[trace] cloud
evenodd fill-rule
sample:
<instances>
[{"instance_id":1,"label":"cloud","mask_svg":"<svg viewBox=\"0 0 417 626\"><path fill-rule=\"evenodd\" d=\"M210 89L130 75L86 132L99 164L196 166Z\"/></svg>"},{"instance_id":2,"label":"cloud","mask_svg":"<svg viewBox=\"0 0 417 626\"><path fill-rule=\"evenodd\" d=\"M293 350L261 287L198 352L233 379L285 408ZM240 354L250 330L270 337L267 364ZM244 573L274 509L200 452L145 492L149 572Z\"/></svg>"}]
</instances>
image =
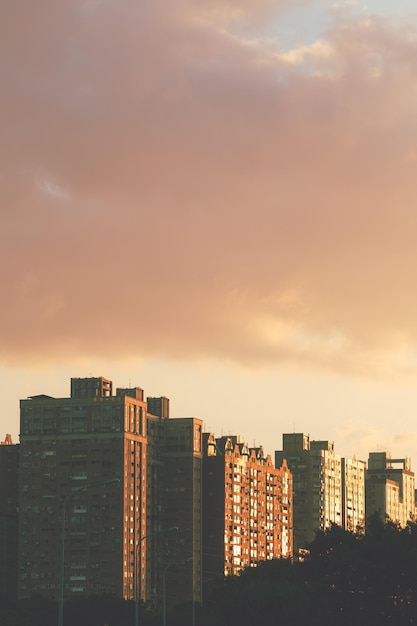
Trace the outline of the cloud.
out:
<instances>
[{"instance_id":1,"label":"cloud","mask_svg":"<svg viewBox=\"0 0 417 626\"><path fill-rule=\"evenodd\" d=\"M391 433L388 425L378 423L378 428L369 426L369 418L365 421L359 421L348 423L336 429L336 436L337 444L335 447L336 452L342 456L355 456L361 460L367 461L370 452L387 452L391 454L391 458L396 459L403 458L408 455L410 450L415 449L417 444L417 433L408 429L401 429L395 434Z\"/></svg>"},{"instance_id":2,"label":"cloud","mask_svg":"<svg viewBox=\"0 0 417 626\"><path fill-rule=\"evenodd\" d=\"M273 53L270 58L270 62L274 64L278 63L289 66L298 67L301 65L309 65L312 69L316 63L321 63L322 59L326 60L334 57L335 53L334 47L327 42L318 40L312 44L297 47L282 53ZM322 69L319 73L322 74Z\"/></svg>"},{"instance_id":3,"label":"cloud","mask_svg":"<svg viewBox=\"0 0 417 626\"><path fill-rule=\"evenodd\" d=\"M311 367L364 375L414 371L417 337L415 238L415 179L417 80L416 27L373 18L338 23L314 45L283 53L274 41L242 31L243 18L262 29L275 10L282 9L284 3L190 2L88 2L58 3L44 0L34 6L15 0L0 9L0 35L5 53L0 64L2 118L0 163L2 286L0 356L6 362L37 362L82 356L124 358L134 355L188 359L221 358L252 366L281 364L290 367Z\"/></svg>"}]
</instances>

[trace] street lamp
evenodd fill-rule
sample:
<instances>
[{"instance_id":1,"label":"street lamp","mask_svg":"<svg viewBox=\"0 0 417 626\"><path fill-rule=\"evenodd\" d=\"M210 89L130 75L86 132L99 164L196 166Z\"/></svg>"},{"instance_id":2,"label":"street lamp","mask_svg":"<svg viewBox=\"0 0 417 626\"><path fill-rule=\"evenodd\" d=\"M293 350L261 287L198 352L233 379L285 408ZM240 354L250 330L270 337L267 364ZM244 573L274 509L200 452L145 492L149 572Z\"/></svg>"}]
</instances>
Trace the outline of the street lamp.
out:
<instances>
[{"instance_id":1,"label":"street lamp","mask_svg":"<svg viewBox=\"0 0 417 626\"><path fill-rule=\"evenodd\" d=\"M188 559L181 561L176 561L178 562L173 561L168 563L165 567L163 571L162 600L162 612L163 610L162 616L163 620L162 621L163 626L166 626L166 573L169 568L174 565L178 565L187 563L192 561L194 557L189 557Z\"/></svg>"},{"instance_id":2,"label":"street lamp","mask_svg":"<svg viewBox=\"0 0 417 626\"><path fill-rule=\"evenodd\" d=\"M177 531L180 529L176 526L173 526L166 529L162 529L158 531L151 532L151 533L144 536L140 537L136 545L135 564L135 607L134 622L135 626L138 626L139 620L139 599L140 587L139 583L140 573L139 569L140 557L140 548L143 541L148 538L157 535L162 534L173 531Z\"/></svg>"},{"instance_id":3,"label":"street lamp","mask_svg":"<svg viewBox=\"0 0 417 626\"><path fill-rule=\"evenodd\" d=\"M66 506L70 499L76 494L82 491L95 487L118 483L121 481L118 477L101 482L88 484L78 488L70 492L64 497L61 508L60 546L59 573L59 586L58 609L58 626L62 626L63 624L64 585L64 566L65 544L65 514Z\"/></svg>"}]
</instances>

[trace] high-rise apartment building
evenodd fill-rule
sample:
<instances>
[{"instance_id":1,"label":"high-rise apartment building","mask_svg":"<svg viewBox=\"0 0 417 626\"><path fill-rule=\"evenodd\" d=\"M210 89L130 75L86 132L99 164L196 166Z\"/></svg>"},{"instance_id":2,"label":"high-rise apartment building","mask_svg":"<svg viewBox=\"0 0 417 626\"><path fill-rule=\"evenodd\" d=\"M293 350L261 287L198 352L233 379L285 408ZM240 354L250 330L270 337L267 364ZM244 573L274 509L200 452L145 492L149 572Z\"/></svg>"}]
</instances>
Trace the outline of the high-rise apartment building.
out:
<instances>
[{"instance_id":1,"label":"high-rise apartment building","mask_svg":"<svg viewBox=\"0 0 417 626\"><path fill-rule=\"evenodd\" d=\"M18 596L24 598L39 593L56 599L58 595L60 536L63 530L65 539L64 598L109 593L128 599L138 597L156 607L162 592L162 581L177 601L201 598L201 524L202 422L194 418L169 419L169 401L166 397L144 399L143 390L138 387L113 391L112 381L102 378L72 378L70 398L55 398L44 395L33 396L21 402L19 502L19 549ZM119 484L108 483L119 478Z\"/></svg>"},{"instance_id":2,"label":"high-rise apartment building","mask_svg":"<svg viewBox=\"0 0 417 626\"><path fill-rule=\"evenodd\" d=\"M239 436L231 436L215 438L213 434L205 433L204 439L203 480L204 489L203 510L203 572L206 580L213 580L218 576L236 574L246 567L255 566L261 561L276 558L292 556L292 476L284 460L276 469L269 455L265 455L262 448L250 448Z\"/></svg>"},{"instance_id":3,"label":"high-rise apartment building","mask_svg":"<svg viewBox=\"0 0 417 626\"><path fill-rule=\"evenodd\" d=\"M347 530L354 532L363 531L365 524L365 462L352 458L342 458L335 453L333 442L310 440L309 434L301 433L283 434L283 450L275 453L276 466L285 458L293 475L294 539L294 549L298 551L303 550L314 538L317 531L324 531L334 524L340 525Z\"/></svg>"},{"instance_id":4,"label":"high-rise apartment building","mask_svg":"<svg viewBox=\"0 0 417 626\"><path fill-rule=\"evenodd\" d=\"M342 525L344 529L353 532L365 532L365 485L366 463L353 457L351 458L341 458L341 465L342 497Z\"/></svg>"},{"instance_id":5,"label":"high-rise apartment building","mask_svg":"<svg viewBox=\"0 0 417 626\"><path fill-rule=\"evenodd\" d=\"M149 514L148 527L162 529L151 544L151 551L148 555L150 566L150 581L154 589L165 587L166 606L187 602L202 602L202 439L203 421L196 418L183 418L167 419L167 407L165 399L148 399L148 405L157 416L148 420L148 490ZM154 594L154 608L158 609L159 594Z\"/></svg>"},{"instance_id":6,"label":"high-rise apartment building","mask_svg":"<svg viewBox=\"0 0 417 626\"><path fill-rule=\"evenodd\" d=\"M307 544L313 540L317 530L324 530L330 527L332 523L342 525L341 457L335 453L333 443L328 441L310 441L309 435L302 433L283 434L283 450L275 452L275 465L279 466L285 459L293 476L293 500L294 546L295 550L305 549Z\"/></svg>"},{"instance_id":7,"label":"high-rise apartment building","mask_svg":"<svg viewBox=\"0 0 417 626\"><path fill-rule=\"evenodd\" d=\"M410 458L392 459L390 453L386 452L373 452L369 454L368 465L366 476L366 518L370 517L373 513L378 513L384 521L388 519L405 527L408 521L415 518L416 511L415 490L415 478L414 473L411 469L411 463Z\"/></svg>"},{"instance_id":8,"label":"high-rise apartment building","mask_svg":"<svg viewBox=\"0 0 417 626\"><path fill-rule=\"evenodd\" d=\"M18 595L22 598L38 593L57 599L58 594L60 534L64 524L65 548L64 598L112 592L123 598L134 598L136 583L140 589L141 597L146 598L146 556L139 540L146 532L146 415L147 409L141 389L118 389L116 395L112 396L112 382L101 378L71 379L71 397L55 398L44 395L37 395L21 401L19 503L19 558ZM116 478L121 479L119 484L102 484Z\"/></svg>"}]
</instances>

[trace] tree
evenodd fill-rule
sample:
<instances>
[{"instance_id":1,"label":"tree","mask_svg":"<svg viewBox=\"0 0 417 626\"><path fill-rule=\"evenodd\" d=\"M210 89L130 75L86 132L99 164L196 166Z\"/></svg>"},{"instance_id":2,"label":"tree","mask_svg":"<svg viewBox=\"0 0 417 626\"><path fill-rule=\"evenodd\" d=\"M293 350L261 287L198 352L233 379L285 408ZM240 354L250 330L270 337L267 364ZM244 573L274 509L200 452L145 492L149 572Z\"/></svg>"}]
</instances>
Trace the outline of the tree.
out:
<instances>
[{"instance_id":1,"label":"tree","mask_svg":"<svg viewBox=\"0 0 417 626\"><path fill-rule=\"evenodd\" d=\"M291 622L298 625L324 626L337 624L343 626L367 626L374 623L400 626L417 622L417 525L412 521L404 529L389 521L385 524L375 519L370 521L366 535L348 532L336 525L324 532L318 532L314 541L310 544L308 554L304 562L296 563L280 560L261 563L258 567L244 570L240 576L226 578L212 599L211 609L207 614L207 624L223 626L233 623L238 623L243 626L260 622L265 626L272 626Z\"/></svg>"}]
</instances>

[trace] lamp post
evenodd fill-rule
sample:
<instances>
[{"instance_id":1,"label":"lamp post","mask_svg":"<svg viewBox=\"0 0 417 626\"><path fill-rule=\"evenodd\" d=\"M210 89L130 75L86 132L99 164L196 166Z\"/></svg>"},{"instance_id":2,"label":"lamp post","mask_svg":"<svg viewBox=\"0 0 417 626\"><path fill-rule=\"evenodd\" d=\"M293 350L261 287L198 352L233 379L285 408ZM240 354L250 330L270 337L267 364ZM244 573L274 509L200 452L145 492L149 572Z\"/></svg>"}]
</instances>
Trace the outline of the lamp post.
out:
<instances>
[{"instance_id":1,"label":"lamp post","mask_svg":"<svg viewBox=\"0 0 417 626\"><path fill-rule=\"evenodd\" d=\"M169 562L165 567L163 571L162 598L162 622L163 626L166 626L166 573L169 568L174 565L178 565L187 563L192 561L194 557L190 557L187 559L182 561L174 562Z\"/></svg>"},{"instance_id":2,"label":"lamp post","mask_svg":"<svg viewBox=\"0 0 417 626\"><path fill-rule=\"evenodd\" d=\"M65 514L66 506L70 499L76 494L82 491L95 487L118 483L121 481L118 477L101 482L88 484L69 492L64 498L62 502L61 511L60 543L59 574L59 586L58 609L58 626L62 626L63 624L64 585L64 567L65 545Z\"/></svg>"},{"instance_id":3,"label":"lamp post","mask_svg":"<svg viewBox=\"0 0 417 626\"><path fill-rule=\"evenodd\" d=\"M140 571L139 567L140 561L140 548L143 541L148 538L157 535L162 534L173 531L177 531L180 529L176 526L173 526L166 529L162 529L158 531L151 532L151 533L144 536L140 537L136 545L135 566L135 605L134 622L135 626L138 626L139 620L139 601L140 587L139 583Z\"/></svg>"}]
</instances>

